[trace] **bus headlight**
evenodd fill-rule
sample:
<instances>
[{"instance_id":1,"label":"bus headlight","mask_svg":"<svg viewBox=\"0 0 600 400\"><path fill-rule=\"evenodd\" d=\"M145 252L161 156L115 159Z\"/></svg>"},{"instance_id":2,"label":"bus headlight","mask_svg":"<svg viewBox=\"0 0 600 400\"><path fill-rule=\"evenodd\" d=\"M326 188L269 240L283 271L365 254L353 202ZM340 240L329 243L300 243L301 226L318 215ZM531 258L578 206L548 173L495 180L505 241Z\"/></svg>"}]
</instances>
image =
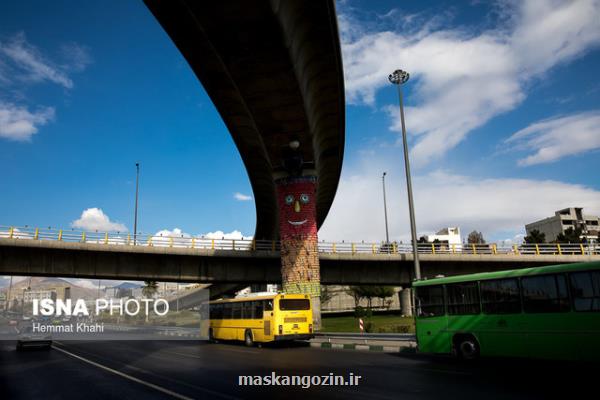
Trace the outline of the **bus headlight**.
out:
<instances>
[{"instance_id":1,"label":"bus headlight","mask_svg":"<svg viewBox=\"0 0 600 400\"><path fill-rule=\"evenodd\" d=\"M283 325L279 325L279 334L282 335L283 333Z\"/></svg>"}]
</instances>

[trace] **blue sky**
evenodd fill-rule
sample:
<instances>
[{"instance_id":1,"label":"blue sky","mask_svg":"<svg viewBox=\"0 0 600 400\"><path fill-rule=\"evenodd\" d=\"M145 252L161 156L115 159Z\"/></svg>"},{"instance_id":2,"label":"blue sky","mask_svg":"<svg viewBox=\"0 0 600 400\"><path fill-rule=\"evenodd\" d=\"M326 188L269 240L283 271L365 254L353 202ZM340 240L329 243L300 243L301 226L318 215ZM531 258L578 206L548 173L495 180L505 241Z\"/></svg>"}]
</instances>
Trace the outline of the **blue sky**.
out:
<instances>
[{"instance_id":1,"label":"blue sky","mask_svg":"<svg viewBox=\"0 0 600 400\"><path fill-rule=\"evenodd\" d=\"M412 77L404 89L419 233L430 233L445 226L459 225L464 233L477 228L490 240L518 240L526 223L550 215L562 207L583 206L589 214L600 213L600 82L595 71L600 70L600 3L592 1L457 2L353 1L337 2L342 42L347 99L345 164L338 194L320 237L329 240L381 240L384 234L380 176L387 170L391 236L405 241L409 234L399 136L396 93L386 76L396 68L408 69ZM181 55L141 1L59 2L24 1L0 3L0 160L4 169L0 183L0 225L123 230L133 230L135 162L141 162L139 229L145 232L252 235L256 221L252 190L238 153L216 110Z\"/></svg>"}]
</instances>

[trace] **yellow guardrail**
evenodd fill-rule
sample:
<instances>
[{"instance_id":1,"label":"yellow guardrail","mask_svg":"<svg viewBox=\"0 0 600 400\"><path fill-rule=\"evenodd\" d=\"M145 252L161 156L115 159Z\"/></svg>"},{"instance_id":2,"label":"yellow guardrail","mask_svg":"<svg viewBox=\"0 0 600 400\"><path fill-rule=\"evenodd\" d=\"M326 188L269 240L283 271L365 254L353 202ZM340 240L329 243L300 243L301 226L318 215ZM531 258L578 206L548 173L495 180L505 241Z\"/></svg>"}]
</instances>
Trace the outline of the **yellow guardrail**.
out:
<instances>
[{"instance_id":1,"label":"yellow guardrail","mask_svg":"<svg viewBox=\"0 0 600 400\"><path fill-rule=\"evenodd\" d=\"M73 242L105 245L144 246L214 250L257 251L280 251L280 242L270 240L255 240L251 238L240 238L232 239L198 236L182 235L176 236L150 235L139 233L132 238L132 233L67 230L47 228L31 227L0 226L0 238L6 238L20 240ZM455 244L433 243L418 243L418 250L419 254L446 255L504 255L508 254L517 255L600 255L600 244L564 243L550 243L501 245L497 243L483 244ZM319 241L318 246L319 253L346 253L354 255L367 254L409 254L413 252L412 243L392 242L388 243L358 242L331 242Z\"/></svg>"}]
</instances>

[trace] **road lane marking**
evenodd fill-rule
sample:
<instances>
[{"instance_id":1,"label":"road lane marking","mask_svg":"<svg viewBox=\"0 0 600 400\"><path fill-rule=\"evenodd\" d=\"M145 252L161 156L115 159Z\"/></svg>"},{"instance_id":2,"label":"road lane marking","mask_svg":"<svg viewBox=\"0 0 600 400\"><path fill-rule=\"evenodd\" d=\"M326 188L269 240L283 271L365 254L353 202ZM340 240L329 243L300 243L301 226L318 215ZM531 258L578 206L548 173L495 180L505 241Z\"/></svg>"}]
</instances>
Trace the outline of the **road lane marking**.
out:
<instances>
[{"instance_id":1,"label":"road lane marking","mask_svg":"<svg viewBox=\"0 0 600 400\"><path fill-rule=\"evenodd\" d=\"M140 384L181 400L194 400L193 398L174 392L170 390L135 377L124 373L106 366L87 359L56 346L53 346L53 348L67 355L94 366L117 375L121 377ZM231 399L236 399L236 398L219 393L206 389L198 388L216 396Z\"/></svg>"}]
</instances>

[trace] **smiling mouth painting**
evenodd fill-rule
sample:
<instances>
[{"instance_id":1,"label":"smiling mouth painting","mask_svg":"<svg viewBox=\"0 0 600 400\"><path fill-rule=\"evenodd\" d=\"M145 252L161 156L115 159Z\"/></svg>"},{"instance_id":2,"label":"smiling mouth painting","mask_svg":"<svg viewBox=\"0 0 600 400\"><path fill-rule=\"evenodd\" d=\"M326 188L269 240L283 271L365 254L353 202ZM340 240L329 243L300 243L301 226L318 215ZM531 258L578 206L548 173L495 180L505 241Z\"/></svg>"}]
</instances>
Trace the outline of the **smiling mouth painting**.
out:
<instances>
[{"instance_id":1,"label":"smiling mouth painting","mask_svg":"<svg viewBox=\"0 0 600 400\"><path fill-rule=\"evenodd\" d=\"M293 225L297 226L302 225L307 222L307 219L305 219L301 221L292 221L288 220L288 224L289 222L292 226Z\"/></svg>"}]
</instances>

